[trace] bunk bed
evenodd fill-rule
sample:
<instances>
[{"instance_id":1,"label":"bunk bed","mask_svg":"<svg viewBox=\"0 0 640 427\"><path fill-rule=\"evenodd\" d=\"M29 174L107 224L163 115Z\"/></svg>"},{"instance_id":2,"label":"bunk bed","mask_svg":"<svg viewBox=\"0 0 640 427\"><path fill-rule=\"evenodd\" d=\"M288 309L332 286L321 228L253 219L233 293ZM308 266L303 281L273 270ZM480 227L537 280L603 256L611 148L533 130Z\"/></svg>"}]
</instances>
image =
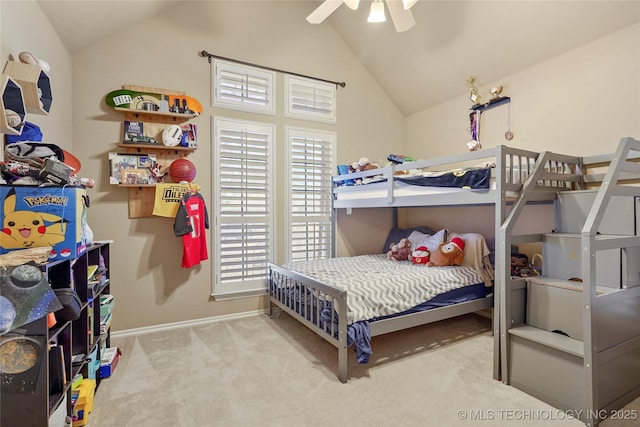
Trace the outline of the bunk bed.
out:
<instances>
[{"instance_id":1,"label":"bunk bed","mask_svg":"<svg viewBox=\"0 0 640 427\"><path fill-rule=\"evenodd\" d=\"M516 234L514 228L531 196L540 190L540 178L544 177L545 171L534 172L524 185L498 232L502 243L497 247L496 280L501 282L501 299L499 304L501 365L502 381L571 414L589 426L596 426L605 418L635 420L638 416L633 410L625 411L621 408L640 396L640 252L640 162L640 141L630 138L622 138L614 152L604 155L583 157L572 160L582 168L582 190L557 193L554 205L554 231L550 233ZM543 256L542 274L536 277L516 278L510 276L506 259L510 245L536 241L541 244Z\"/></svg>"},{"instance_id":2,"label":"bunk bed","mask_svg":"<svg viewBox=\"0 0 640 427\"><path fill-rule=\"evenodd\" d=\"M538 190L530 193L527 199L551 201L557 192L575 188L582 181L574 158L547 153L543 156L536 152L503 146L451 156L395 165L357 173L333 177L333 210L377 207L468 206L488 205L495 206L495 236L499 236L499 231L508 213L508 207L518 196L527 181L536 170L545 171L544 181ZM357 324L351 316L350 294L345 286L334 285L297 265L283 266L270 264L268 274L269 316L276 307L292 316L338 349L338 378L343 382L347 381L348 338L359 333L352 328ZM500 343L496 311L500 304L501 283L496 279L492 292L483 294L475 298L462 298L461 302L449 301L426 310L405 310L390 316L365 320L369 325L371 337L490 308L494 309L494 379L500 379ZM463 189L455 178L470 172L484 174L478 185L463 180ZM436 178L435 187L428 184L413 185L408 178L413 176ZM467 286L460 286L457 292L463 292ZM358 182L368 183L361 185L349 185ZM445 299L449 291L442 291Z\"/></svg>"}]
</instances>

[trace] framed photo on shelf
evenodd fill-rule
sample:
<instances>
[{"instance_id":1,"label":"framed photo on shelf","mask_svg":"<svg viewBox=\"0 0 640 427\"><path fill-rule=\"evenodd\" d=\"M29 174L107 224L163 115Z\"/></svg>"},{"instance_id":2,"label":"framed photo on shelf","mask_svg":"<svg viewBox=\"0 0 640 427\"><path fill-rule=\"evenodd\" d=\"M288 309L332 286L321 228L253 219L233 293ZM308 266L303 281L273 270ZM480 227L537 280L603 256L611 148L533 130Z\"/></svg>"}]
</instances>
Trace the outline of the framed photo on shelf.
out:
<instances>
[{"instance_id":1,"label":"framed photo on shelf","mask_svg":"<svg viewBox=\"0 0 640 427\"><path fill-rule=\"evenodd\" d=\"M152 172L152 168L156 166L156 155L152 154L126 154L109 152L110 174L110 184L141 185L156 184L157 180Z\"/></svg>"}]
</instances>

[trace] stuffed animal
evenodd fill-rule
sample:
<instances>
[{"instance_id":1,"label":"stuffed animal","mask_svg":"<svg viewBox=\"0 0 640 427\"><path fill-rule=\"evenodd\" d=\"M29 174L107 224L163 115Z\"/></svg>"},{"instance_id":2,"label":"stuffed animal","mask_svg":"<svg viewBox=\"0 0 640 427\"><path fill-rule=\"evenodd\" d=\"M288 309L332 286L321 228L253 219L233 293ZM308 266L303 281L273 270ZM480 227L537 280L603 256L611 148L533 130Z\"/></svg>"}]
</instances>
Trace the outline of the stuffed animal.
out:
<instances>
[{"instance_id":1,"label":"stuffed animal","mask_svg":"<svg viewBox=\"0 0 640 427\"><path fill-rule=\"evenodd\" d=\"M460 237L455 237L448 242L441 243L437 249L431 253L429 262L426 264L429 266L442 266L461 265L464 258L464 252L465 243Z\"/></svg>"},{"instance_id":2,"label":"stuffed animal","mask_svg":"<svg viewBox=\"0 0 640 427\"><path fill-rule=\"evenodd\" d=\"M422 264L426 265L430 259L430 253L427 247L421 246L414 250L411 254L409 258L413 264Z\"/></svg>"},{"instance_id":3,"label":"stuffed animal","mask_svg":"<svg viewBox=\"0 0 640 427\"><path fill-rule=\"evenodd\" d=\"M392 259L397 261L408 260L411 253L411 245L409 239L403 238L397 243L392 243L387 254L387 259L391 260Z\"/></svg>"},{"instance_id":4,"label":"stuffed animal","mask_svg":"<svg viewBox=\"0 0 640 427\"><path fill-rule=\"evenodd\" d=\"M359 161L351 163L349 167L349 172L352 173L365 171L375 169L379 168L378 167L378 166L370 162L368 158L364 157L359 160Z\"/></svg>"}]
</instances>

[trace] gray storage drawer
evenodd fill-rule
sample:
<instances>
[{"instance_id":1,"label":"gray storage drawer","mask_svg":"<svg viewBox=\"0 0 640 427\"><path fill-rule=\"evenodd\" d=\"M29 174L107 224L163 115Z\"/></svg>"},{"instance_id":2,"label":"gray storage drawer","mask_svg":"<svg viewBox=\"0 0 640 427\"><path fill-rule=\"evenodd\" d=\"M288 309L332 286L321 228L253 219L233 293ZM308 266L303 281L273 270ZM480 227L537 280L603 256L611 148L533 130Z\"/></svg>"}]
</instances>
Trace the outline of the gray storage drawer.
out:
<instances>
[{"instance_id":1,"label":"gray storage drawer","mask_svg":"<svg viewBox=\"0 0 640 427\"><path fill-rule=\"evenodd\" d=\"M548 331L558 330L568 334L571 338L581 341L583 340L582 305L582 283L576 282L574 287L563 285L555 285L552 281L533 278L527 282L527 309L526 324Z\"/></svg>"}]
</instances>

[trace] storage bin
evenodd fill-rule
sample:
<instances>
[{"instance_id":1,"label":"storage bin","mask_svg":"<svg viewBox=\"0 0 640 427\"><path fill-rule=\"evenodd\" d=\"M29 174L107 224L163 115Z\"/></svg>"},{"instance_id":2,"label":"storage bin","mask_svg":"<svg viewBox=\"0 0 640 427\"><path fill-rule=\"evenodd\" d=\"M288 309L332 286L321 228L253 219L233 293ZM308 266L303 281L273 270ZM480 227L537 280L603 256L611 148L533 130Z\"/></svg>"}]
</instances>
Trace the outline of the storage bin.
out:
<instances>
[{"instance_id":1,"label":"storage bin","mask_svg":"<svg viewBox=\"0 0 640 427\"><path fill-rule=\"evenodd\" d=\"M117 365L119 360L120 352L117 347L111 347L106 349L106 350L102 356L100 370L101 378L106 378L110 377L113 373Z\"/></svg>"},{"instance_id":2,"label":"storage bin","mask_svg":"<svg viewBox=\"0 0 640 427\"><path fill-rule=\"evenodd\" d=\"M49 257L50 261L70 258L74 259L86 252L87 247L85 234L83 229L86 222L86 206L84 201L86 197L86 189L79 187L41 187L0 185L0 202L4 204L6 216L11 216L17 228L0 234L0 255L13 250L35 247L52 246L52 250ZM35 225L30 229L19 230L20 224L38 224L38 230Z\"/></svg>"},{"instance_id":3,"label":"storage bin","mask_svg":"<svg viewBox=\"0 0 640 427\"><path fill-rule=\"evenodd\" d=\"M90 413L92 412L93 406L96 381L92 379L84 379L81 383L79 387L75 390L78 394L73 410L73 427L77 427L84 426L88 422Z\"/></svg>"}]
</instances>

